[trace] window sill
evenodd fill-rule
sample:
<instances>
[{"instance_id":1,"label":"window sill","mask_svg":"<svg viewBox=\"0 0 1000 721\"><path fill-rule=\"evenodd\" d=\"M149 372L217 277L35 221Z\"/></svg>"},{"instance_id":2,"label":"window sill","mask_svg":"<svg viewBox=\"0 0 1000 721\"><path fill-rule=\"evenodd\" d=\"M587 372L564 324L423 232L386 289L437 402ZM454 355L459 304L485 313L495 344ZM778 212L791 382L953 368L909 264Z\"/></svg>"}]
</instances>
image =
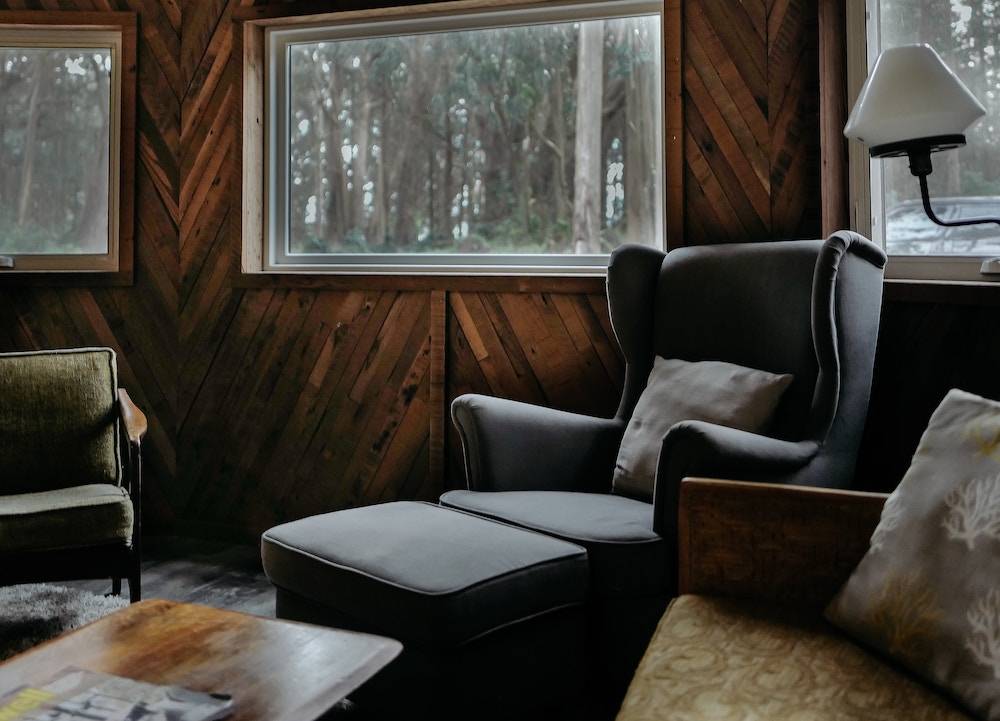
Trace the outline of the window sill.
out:
<instances>
[{"instance_id":1,"label":"window sill","mask_svg":"<svg viewBox=\"0 0 1000 721\"><path fill-rule=\"evenodd\" d=\"M373 274L353 273L238 273L231 284L236 288L343 290L371 289L375 290L424 291L439 290L465 292L556 293L579 294L599 294L604 292L606 283L604 267L589 275L538 275L499 273L470 275L413 273Z\"/></svg>"},{"instance_id":2,"label":"window sill","mask_svg":"<svg viewBox=\"0 0 1000 721\"><path fill-rule=\"evenodd\" d=\"M555 263L541 264L529 256L521 256L526 262L506 262L507 256L479 256L475 259L465 256L450 256L451 262L432 262L434 258L422 258L418 256L405 256L413 262L403 262L381 261L386 256L379 256L379 260L369 261L306 264L300 263L265 264L261 269L251 266L244 266L243 272L256 274L297 275L426 276L442 277L449 276L493 276L604 277L611 254L601 256L587 256L592 262L573 265ZM549 258L568 259L574 256L543 256ZM479 259L488 259L490 262L475 262Z\"/></svg>"},{"instance_id":3,"label":"window sill","mask_svg":"<svg viewBox=\"0 0 1000 721\"><path fill-rule=\"evenodd\" d=\"M984 257L938 256L891 256L886 270L885 297L889 301L943 303L978 305L996 305L1000 296L1000 275L985 275L979 273Z\"/></svg>"}]
</instances>

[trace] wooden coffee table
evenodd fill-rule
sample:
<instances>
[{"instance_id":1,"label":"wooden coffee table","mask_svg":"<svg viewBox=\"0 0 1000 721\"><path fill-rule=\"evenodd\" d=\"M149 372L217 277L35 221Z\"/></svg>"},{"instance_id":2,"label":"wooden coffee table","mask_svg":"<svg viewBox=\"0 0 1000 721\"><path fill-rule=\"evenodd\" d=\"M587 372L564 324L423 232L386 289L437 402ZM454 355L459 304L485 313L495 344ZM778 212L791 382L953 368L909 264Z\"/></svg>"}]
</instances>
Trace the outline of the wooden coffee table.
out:
<instances>
[{"instance_id":1,"label":"wooden coffee table","mask_svg":"<svg viewBox=\"0 0 1000 721\"><path fill-rule=\"evenodd\" d=\"M153 600L136 604L37 647L0 664L0 694L19 686L44 683L64 668L72 666L160 684L178 685L199 691L231 694L235 703L231 721L310 721L317 719L392 661L402 649L401 643L388 638L254 616L196 605Z\"/></svg>"}]
</instances>

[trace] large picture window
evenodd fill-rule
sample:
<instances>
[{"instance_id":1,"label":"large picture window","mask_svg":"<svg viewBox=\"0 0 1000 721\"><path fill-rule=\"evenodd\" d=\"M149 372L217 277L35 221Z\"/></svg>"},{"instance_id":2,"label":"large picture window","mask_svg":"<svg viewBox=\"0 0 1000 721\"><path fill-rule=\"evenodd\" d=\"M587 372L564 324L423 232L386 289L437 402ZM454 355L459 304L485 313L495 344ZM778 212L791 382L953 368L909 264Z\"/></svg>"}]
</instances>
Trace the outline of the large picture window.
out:
<instances>
[{"instance_id":1,"label":"large picture window","mask_svg":"<svg viewBox=\"0 0 1000 721\"><path fill-rule=\"evenodd\" d=\"M266 270L338 268L381 270L399 269L594 268L605 264L608 252L627 241L660 247L664 244L662 27L661 2L621 0L607 3L320 27L280 27L267 30Z\"/></svg>"},{"instance_id":2,"label":"large picture window","mask_svg":"<svg viewBox=\"0 0 1000 721\"><path fill-rule=\"evenodd\" d=\"M853 59L860 67L853 85L859 87L865 71L885 48L918 43L930 44L985 106L989 114L969 130L965 148L933 155L934 171L929 180L933 209L945 221L984 216L1000 217L1000 2L963 0L856 0L855 17L867 16L867 26L856 23ZM943 229L930 222L922 208L917 180L911 175L905 158L868 161L867 154L854 149L853 162L864 167L853 174L853 195L862 230L869 219L872 238L883 244L890 257L890 273L895 276L936 279L980 279L978 271L980 258L1000 255L1000 232L995 224ZM858 175L867 171L867 179Z\"/></svg>"},{"instance_id":3,"label":"large picture window","mask_svg":"<svg viewBox=\"0 0 1000 721\"><path fill-rule=\"evenodd\" d=\"M121 103L121 65L123 41L122 30L55 27L0 26L0 185L0 255L7 256L15 271L40 272L70 271L111 272L119 271Z\"/></svg>"}]
</instances>

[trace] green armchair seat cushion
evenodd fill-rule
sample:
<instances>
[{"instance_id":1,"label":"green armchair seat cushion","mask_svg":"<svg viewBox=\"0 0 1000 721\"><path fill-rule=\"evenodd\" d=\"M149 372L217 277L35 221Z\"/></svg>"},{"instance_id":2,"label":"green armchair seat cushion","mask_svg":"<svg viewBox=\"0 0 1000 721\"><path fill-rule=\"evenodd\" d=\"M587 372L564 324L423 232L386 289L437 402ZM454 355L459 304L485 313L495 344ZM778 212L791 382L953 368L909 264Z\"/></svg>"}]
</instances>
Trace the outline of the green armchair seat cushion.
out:
<instances>
[{"instance_id":1,"label":"green armchair seat cushion","mask_svg":"<svg viewBox=\"0 0 1000 721\"><path fill-rule=\"evenodd\" d=\"M114 484L90 484L86 485L33 493L0 496L0 554L28 551L39 551L87 547L118 543L130 544L132 539L133 517L132 502L124 489Z\"/></svg>"},{"instance_id":2,"label":"green armchair seat cushion","mask_svg":"<svg viewBox=\"0 0 1000 721\"><path fill-rule=\"evenodd\" d=\"M0 355L0 494L24 494L90 484L119 484L121 479L121 460L118 439L116 357L111 349L77 349Z\"/></svg>"}]
</instances>

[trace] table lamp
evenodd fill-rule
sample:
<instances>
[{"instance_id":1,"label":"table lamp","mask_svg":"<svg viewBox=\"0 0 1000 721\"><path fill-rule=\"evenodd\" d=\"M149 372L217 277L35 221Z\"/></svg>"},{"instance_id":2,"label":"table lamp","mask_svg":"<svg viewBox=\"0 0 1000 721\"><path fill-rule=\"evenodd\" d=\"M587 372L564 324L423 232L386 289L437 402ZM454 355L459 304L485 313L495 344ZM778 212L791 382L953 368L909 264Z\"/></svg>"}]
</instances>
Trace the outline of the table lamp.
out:
<instances>
[{"instance_id":1,"label":"table lamp","mask_svg":"<svg viewBox=\"0 0 1000 721\"><path fill-rule=\"evenodd\" d=\"M992 223L1000 224L1000 218L972 218L946 222L936 215L930 203L927 177L933 170L931 156L934 152L959 148L966 144L965 131L986 114L986 109L944 62L934 49L925 44L894 47L881 53L867 79L849 117L844 133L846 137L859 140L867 145L872 158L908 156L911 173L918 178L923 206L928 218L939 226L952 227ZM1000 273L1000 257L984 261L981 273Z\"/></svg>"}]
</instances>

